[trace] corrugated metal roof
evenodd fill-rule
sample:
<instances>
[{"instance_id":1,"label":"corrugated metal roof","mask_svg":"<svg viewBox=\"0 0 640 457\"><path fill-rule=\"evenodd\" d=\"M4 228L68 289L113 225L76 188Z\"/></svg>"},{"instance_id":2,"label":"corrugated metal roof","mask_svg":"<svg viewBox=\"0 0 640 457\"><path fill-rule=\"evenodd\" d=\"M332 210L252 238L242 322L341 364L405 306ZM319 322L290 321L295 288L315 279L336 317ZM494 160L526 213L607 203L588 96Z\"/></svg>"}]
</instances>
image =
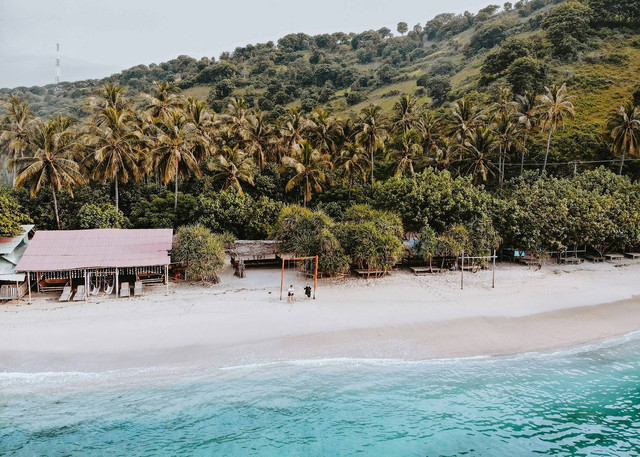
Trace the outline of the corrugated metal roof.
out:
<instances>
[{"instance_id":1,"label":"corrugated metal roof","mask_svg":"<svg viewBox=\"0 0 640 457\"><path fill-rule=\"evenodd\" d=\"M94 268L134 267L139 266L166 265L170 263L169 251L172 247L173 229L97 229L93 230L59 231L37 231L28 246L26 251L16 267L16 271L55 271Z\"/></svg>"},{"instance_id":2,"label":"corrugated metal roof","mask_svg":"<svg viewBox=\"0 0 640 457\"><path fill-rule=\"evenodd\" d=\"M23 241L28 243L28 234L34 227L34 225L22 225L22 233L16 236L12 237L0 237L0 255L3 255L12 253L16 247L20 245Z\"/></svg>"}]
</instances>

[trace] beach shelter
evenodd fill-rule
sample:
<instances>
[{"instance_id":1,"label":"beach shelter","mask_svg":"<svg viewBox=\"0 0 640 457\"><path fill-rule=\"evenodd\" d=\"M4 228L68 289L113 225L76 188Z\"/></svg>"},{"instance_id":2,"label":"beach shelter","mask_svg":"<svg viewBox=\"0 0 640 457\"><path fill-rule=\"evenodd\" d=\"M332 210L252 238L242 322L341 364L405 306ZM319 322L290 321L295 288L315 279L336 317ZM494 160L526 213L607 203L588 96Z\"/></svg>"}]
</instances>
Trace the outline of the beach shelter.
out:
<instances>
[{"instance_id":1,"label":"beach shelter","mask_svg":"<svg viewBox=\"0 0 640 457\"><path fill-rule=\"evenodd\" d=\"M171 262L170 251L172 247L173 229L93 229L82 230L37 231L16 267L16 271L26 273L30 286L34 281L39 292L61 292L70 287L77 294L79 289L85 298L97 291L119 294L119 285L125 283L159 283L168 284L168 268Z\"/></svg>"}]
</instances>

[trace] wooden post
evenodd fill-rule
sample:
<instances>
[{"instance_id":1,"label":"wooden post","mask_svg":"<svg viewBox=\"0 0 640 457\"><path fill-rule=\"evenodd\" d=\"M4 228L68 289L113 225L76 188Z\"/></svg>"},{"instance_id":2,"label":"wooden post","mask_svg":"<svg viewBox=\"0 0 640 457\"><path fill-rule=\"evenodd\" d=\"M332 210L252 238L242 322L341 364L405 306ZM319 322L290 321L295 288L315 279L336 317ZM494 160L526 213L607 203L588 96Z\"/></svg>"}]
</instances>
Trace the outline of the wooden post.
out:
<instances>
[{"instance_id":1,"label":"wooden post","mask_svg":"<svg viewBox=\"0 0 640 457\"><path fill-rule=\"evenodd\" d=\"M315 301L316 297L317 284L318 276L318 266L319 256L316 255L315 258L315 264L314 283L314 291L313 298Z\"/></svg>"},{"instance_id":2,"label":"wooden post","mask_svg":"<svg viewBox=\"0 0 640 457\"><path fill-rule=\"evenodd\" d=\"M169 293L169 285L168 270L169 266L167 265L165 265L165 276L166 292L167 296Z\"/></svg>"},{"instance_id":3,"label":"wooden post","mask_svg":"<svg viewBox=\"0 0 640 457\"><path fill-rule=\"evenodd\" d=\"M84 293L84 299L85 301L88 297L88 290L87 292L88 284L88 280L87 271L85 268L84 273L84 280L85 284Z\"/></svg>"},{"instance_id":4,"label":"wooden post","mask_svg":"<svg viewBox=\"0 0 640 457\"><path fill-rule=\"evenodd\" d=\"M19 304L20 302L19 287L19 283L20 282L16 281L16 295L18 303Z\"/></svg>"},{"instance_id":5,"label":"wooden post","mask_svg":"<svg viewBox=\"0 0 640 457\"><path fill-rule=\"evenodd\" d=\"M284 277L285 265L285 260L286 259L282 258L282 264L281 279L280 296L280 300L282 300L283 286Z\"/></svg>"},{"instance_id":6,"label":"wooden post","mask_svg":"<svg viewBox=\"0 0 640 457\"><path fill-rule=\"evenodd\" d=\"M494 248L493 255L493 260L492 279L492 288L495 289L495 277L496 259L496 251Z\"/></svg>"},{"instance_id":7,"label":"wooden post","mask_svg":"<svg viewBox=\"0 0 640 457\"><path fill-rule=\"evenodd\" d=\"M119 296L119 282L118 269L116 266L115 271L115 275L114 280L115 290L116 300Z\"/></svg>"},{"instance_id":8,"label":"wooden post","mask_svg":"<svg viewBox=\"0 0 640 457\"><path fill-rule=\"evenodd\" d=\"M31 290L30 272L27 272L28 284L29 302L30 305L32 303Z\"/></svg>"},{"instance_id":9,"label":"wooden post","mask_svg":"<svg viewBox=\"0 0 640 457\"><path fill-rule=\"evenodd\" d=\"M464 250L462 251L461 262L461 290L465 289L464 288Z\"/></svg>"}]
</instances>

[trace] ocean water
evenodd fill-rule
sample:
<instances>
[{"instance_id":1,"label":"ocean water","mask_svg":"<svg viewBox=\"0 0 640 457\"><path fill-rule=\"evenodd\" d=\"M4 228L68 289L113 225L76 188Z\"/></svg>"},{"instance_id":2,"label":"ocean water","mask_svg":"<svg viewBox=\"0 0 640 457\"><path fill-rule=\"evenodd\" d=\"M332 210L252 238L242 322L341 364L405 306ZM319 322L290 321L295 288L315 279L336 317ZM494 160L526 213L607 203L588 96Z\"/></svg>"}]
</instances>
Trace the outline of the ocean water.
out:
<instances>
[{"instance_id":1,"label":"ocean water","mask_svg":"<svg viewBox=\"0 0 640 457\"><path fill-rule=\"evenodd\" d=\"M25 374L0 372L0 456L515 456L549 455L558 456L640 456L640 336L636 335L607 343L553 354L529 354L513 358L457 360L422 362L343 360L304 361L218 369L198 367L188 370L130 371L93 374L73 373Z\"/></svg>"}]
</instances>

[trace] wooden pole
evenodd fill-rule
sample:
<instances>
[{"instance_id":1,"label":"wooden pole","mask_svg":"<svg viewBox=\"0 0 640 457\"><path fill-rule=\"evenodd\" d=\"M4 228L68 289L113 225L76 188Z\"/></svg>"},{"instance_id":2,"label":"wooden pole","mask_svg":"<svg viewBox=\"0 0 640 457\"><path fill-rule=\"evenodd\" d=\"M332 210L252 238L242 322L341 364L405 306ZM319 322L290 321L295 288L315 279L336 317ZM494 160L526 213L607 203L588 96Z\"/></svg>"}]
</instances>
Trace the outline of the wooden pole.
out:
<instances>
[{"instance_id":1,"label":"wooden pole","mask_svg":"<svg viewBox=\"0 0 640 457\"><path fill-rule=\"evenodd\" d=\"M116 300L119 296L119 282L118 269L116 266L115 271L115 275L114 280L115 290Z\"/></svg>"},{"instance_id":2,"label":"wooden pole","mask_svg":"<svg viewBox=\"0 0 640 457\"><path fill-rule=\"evenodd\" d=\"M496 259L496 251L494 248L493 255L493 260L492 279L492 288L495 289L495 277Z\"/></svg>"},{"instance_id":3,"label":"wooden pole","mask_svg":"<svg viewBox=\"0 0 640 457\"><path fill-rule=\"evenodd\" d=\"M16 281L16 295L18 303L19 305L20 301L20 296L19 285L19 281Z\"/></svg>"},{"instance_id":4,"label":"wooden pole","mask_svg":"<svg viewBox=\"0 0 640 457\"><path fill-rule=\"evenodd\" d=\"M31 290L30 272L27 272L28 284L29 302L30 305L32 303Z\"/></svg>"},{"instance_id":5,"label":"wooden pole","mask_svg":"<svg viewBox=\"0 0 640 457\"><path fill-rule=\"evenodd\" d=\"M283 286L284 277L285 265L285 260L286 259L282 258L282 262L281 279L280 296L280 300L282 300Z\"/></svg>"},{"instance_id":6,"label":"wooden pole","mask_svg":"<svg viewBox=\"0 0 640 457\"><path fill-rule=\"evenodd\" d=\"M317 256L315 256L315 264L314 283L314 291L313 298L315 301L316 297L317 284L318 276L318 265L319 257Z\"/></svg>"},{"instance_id":7,"label":"wooden pole","mask_svg":"<svg viewBox=\"0 0 640 457\"><path fill-rule=\"evenodd\" d=\"M461 262L461 290L465 289L464 288L464 250L462 251Z\"/></svg>"},{"instance_id":8,"label":"wooden pole","mask_svg":"<svg viewBox=\"0 0 640 457\"><path fill-rule=\"evenodd\" d=\"M169 285L168 270L169 266L167 264L165 267L165 277L166 291L167 296L169 292Z\"/></svg>"},{"instance_id":9,"label":"wooden pole","mask_svg":"<svg viewBox=\"0 0 640 457\"><path fill-rule=\"evenodd\" d=\"M88 280L87 271L85 268L84 273L84 280L85 284L84 293L84 300L86 300L88 295L87 290L88 284Z\"/></svg>"}]
</instances>

